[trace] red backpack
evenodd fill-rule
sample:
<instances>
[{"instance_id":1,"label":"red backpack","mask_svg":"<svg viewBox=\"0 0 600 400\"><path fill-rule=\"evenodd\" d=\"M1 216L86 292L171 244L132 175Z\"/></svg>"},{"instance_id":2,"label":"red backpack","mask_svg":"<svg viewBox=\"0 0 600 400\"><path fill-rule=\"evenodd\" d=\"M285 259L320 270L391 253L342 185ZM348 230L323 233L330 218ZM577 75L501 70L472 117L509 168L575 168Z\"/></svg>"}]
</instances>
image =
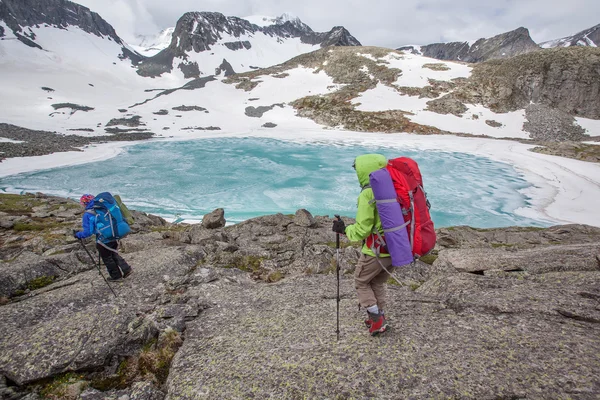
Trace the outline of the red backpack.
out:
<instances>
[{"instance_id":1,"label":"red backpack","mask_svg":"<svg viewBox=\"0 0 600 400\"><path fill-rule=\"evenodd\" d=\"M423 187L422 177L417 163L409 157L401 157L388 161L387 167L393 182L404 216L405 222L409 223L407 227L412 246L413 256L418 257L423 256L428 253L434 248L436 241L436 236L433 223L429 211L430 205Z\"/></svg>"},{"instance_id":2,"label":"red backpack","mask_svg":"<svg viewBox=\"0 0 600 400\"><path fill-rule=\"evenodd\" d=\"M401 157L389 161L386 167L392 179L397 196L397 200L400 204L411 244L413 256L417 258L425 255L431 251L434 247L436 242L436 236L433 223L429 211L430 205L423 187L423 183L421 174L417 164L414 160L406 157ZM387 253L384 240L380 234L371 234L366 240L369 247L373 246L382 253Z\"/></svg>"}]
</instances>

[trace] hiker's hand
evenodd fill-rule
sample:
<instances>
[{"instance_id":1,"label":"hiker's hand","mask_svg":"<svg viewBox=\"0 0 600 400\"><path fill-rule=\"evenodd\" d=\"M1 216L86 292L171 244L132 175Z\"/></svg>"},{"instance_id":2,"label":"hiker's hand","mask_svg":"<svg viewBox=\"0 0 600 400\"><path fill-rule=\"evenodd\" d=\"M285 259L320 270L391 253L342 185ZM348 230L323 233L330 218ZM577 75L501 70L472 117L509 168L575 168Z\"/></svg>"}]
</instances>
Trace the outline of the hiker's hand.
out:
<instances>
[{"instance_id":1,"label":"hiker's hand","mask_svg":"<svg viewBox=\"0 0 600 400\"><path fill-rule=\"evenodd\" d=\"M77 235L78 233L78 231L77 230L73 230L72 233L73 237L77 239L79 239Z\"/></svg>"},{"instance_id":2,"label":"hiker's hand","mask_svg":"<svg viewBox=\"0 0 600 400\"><path fill-rule=\"evenodd\" d=\"M346 227L344 222L340 219L336 219L338 220L334 220L332 230L333 231L340 234L344 234L345 232Z\"/></svg>"}]
</instances>

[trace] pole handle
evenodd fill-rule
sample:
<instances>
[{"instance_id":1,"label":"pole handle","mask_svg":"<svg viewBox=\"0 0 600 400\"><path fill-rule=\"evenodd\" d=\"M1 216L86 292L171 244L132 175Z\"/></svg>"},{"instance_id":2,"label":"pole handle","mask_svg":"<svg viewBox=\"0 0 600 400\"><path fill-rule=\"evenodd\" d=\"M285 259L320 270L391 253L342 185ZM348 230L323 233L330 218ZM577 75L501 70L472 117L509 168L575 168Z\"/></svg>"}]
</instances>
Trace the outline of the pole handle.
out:
<instances>
[{"instance_id":1,"label":"pole handle","mask_svg":"<svg viewBox=\"0 0 600 400\"><path fill-rule=\"evenodd\" d=\"M340 234L338 233L336 233L336 248L339 249L340 247ZM335 219L338 219L336 220L341 221L341 219L340 215L335 215Z\"/></svg>"}]
</instances>

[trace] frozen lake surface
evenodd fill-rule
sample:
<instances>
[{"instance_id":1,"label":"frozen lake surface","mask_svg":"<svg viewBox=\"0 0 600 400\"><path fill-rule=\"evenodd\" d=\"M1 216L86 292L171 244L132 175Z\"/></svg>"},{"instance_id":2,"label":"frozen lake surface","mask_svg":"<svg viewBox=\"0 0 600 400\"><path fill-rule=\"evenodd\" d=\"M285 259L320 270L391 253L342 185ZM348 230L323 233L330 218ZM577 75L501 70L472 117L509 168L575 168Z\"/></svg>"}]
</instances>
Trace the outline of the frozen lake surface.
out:
<instances>
[{"instance_id":1,"label":"frozen lake surface","mask_svg":"<svg viewBox=\"0 0 600 400\"><path fill-rule=\"evenodd\" d=\"M118 156L101 161L4 177L0 181L3 190L12 192L35 191L77 198L83 193L111 192L121 194L128 207L170 218L180 215L187 220L196 220L216 208L224 208L227 222L237 222L260 215L279 213L289 214L306 207L313 215L330 215L339 214L354 217L360 187L351 163L358 154L378 152L389 158L409 156L420 164L426 190L432 205L432 215L436 226L469 225L475 227L495 227L517 225L547 226L551 222L527 218L514 213L516 209L529 207L530 200L525 193L530 185L511 165L471 154L447 151L400 149L392 146L337 142L296 142L270 138L244 137L229 137L186 141L150 142L128 147Z\"/></svg>"}]
</instances>

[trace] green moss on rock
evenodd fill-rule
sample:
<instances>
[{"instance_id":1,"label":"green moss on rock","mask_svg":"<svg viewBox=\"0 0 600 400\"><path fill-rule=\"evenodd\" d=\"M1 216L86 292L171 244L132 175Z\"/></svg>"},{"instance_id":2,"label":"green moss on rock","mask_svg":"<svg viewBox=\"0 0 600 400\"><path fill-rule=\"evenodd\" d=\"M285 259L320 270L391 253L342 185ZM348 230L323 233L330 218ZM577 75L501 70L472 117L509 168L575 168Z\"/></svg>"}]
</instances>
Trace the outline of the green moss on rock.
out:
<instances>
[{"instance_id":1,"label":"green moss on rock","mask_svg":"<svg viewBox=\"0 0 600 400\"><path fill-rule=\"evenodd\" d=\"M41 276L36 278L35 278L27 282L26 285L29 290L34 290L42 288L49 285L53 283L56 278L55 276Z\"/></svg>"}]
</instances>

